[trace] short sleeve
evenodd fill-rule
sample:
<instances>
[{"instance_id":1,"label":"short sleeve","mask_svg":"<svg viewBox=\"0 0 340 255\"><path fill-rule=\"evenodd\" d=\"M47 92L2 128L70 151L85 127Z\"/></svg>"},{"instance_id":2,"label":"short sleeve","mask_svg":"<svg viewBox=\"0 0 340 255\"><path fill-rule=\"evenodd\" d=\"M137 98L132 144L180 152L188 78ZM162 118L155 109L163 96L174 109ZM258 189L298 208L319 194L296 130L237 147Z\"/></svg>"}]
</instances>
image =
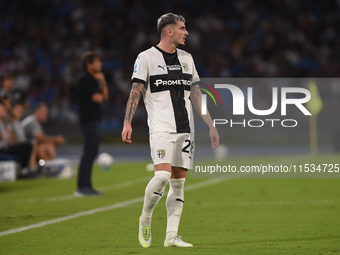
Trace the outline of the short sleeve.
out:
<instances>
[{"instance_id":1,"label":"short sleeve","mask_svg":"<svg viewBox=\"0 0 340 255\"><path fill-rule=\"evenodd\" d=\"M28 132L29 132L33 135L32 136L39 134L42 134L43 132L41 125L36 121L34 121L30 122L27 126Z\"/></svg>"},{"instance_id":2,"label":"short sleeve","mask_svg":"<svg viewBox=\"0 0 340 255\"><path fill-rule=\"evenodd\" d=\"M135 62L132 77L132 82L140 82L144 84L146 83L148 75L148 62L147 57L145 53L140 53L137 58Z\"/></svg>"},{"instance_id":3,"label":"short sleeve","mask_svg":"<svg viewBox=\"0 0 340 255\"><path fill-rule=\"evenodd\" d=\"M26 139L23 128L19 121L18 120L11 122L11 127L15 135L16 139L20 142L25 142L26 140Z\"/></svg>"}]
</instances>

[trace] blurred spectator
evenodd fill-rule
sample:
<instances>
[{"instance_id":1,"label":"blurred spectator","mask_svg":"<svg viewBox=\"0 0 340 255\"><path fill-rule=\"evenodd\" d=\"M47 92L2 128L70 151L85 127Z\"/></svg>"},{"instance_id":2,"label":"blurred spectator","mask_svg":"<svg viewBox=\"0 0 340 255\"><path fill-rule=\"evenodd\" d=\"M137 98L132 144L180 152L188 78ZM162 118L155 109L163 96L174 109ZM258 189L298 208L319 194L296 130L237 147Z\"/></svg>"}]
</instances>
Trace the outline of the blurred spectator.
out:
<instances>
[{"instance_id":1,"label":"blurred spectator","mask_svg":"<svg viewBox=\"0 0 340 255\"><path fill-rule=\"evenodd\" d=\"M11 129L13 132L13 136L12 140L16 142L24 142L27 140L25 134L24 129L20 122L21 118L23 114L24 109L23 105L19 104L14 104L16 105L13 105L11 110L11 114L8 121L11 127Z\"/></svg>"},{"instance_id":2,"label":"blurred spectator","mask_svg":"<svg viewBox=\"0 0 340 255\"><path fill-rule=\"evenodd\" d=\"M7 115L7 110L5 106L0 101L0 154L10 155L19 163L21 167L24 171L22 173L25 175L32 171L36 171L36 164L33 160L30 161L32 150L32 146L29 142L15 141L12 140L11 130L7 126L4 120Z\"/></svg>"},{"instance_id":3,"label":"blurred spectator","mask_svg":"<svg viewBox=\"0 0 340 255\"><path fill-rule=\"evenodd\" d=\"M0 89L0 94L1 102L6 109L6 113L8 111L10 111L11 105L10 93L11 93L14 83L14 77L10 75L6 75L3 79L1 88Z\"/></svg>"},{"instance_id":4,"label":"blurred spectator","mask_svg":"<svg viewBox=\"0 0 340 255\"><path fill-rule=\"evenodd\" d=\"M8 112L9 111L10 111L12 103L21 104L25 106L25 108L28 106L24 92L20 89L13 88L14 82L15 81L14 76L10 75L6 75L2 81L2 85L0 89L0 96L2 100L2 102L6 107Z\"/></svg>"},{"instance_id":5,"label":"blurred spectator","mask_svg":"<svg viewBox=\"0 0 340 255\"><path fill-rule=\"evenodd\" d=\"M2 84L0 91L0 96L3 97L5 95L9 95L12 90L14 84L15 78L14 80L14 76L10 75L6 75L3 79Z\"/></svg>"},{"instance_id":6,"label":"blurred spectator","mask_svg":"<svg viewBox=\"0 0 340 255\"><path fill-rule=\"evenodd\" d=\"M36 108L33 114L30 115L23 119L21 123L24 129L26 138L30 141L36 142L38 146L37 151L37 157L44 160L53 159L56 157L56 153L55 146L57 145L64 144L65 140L63 136L59 135L55 136L47 136L43 131L41 124L47 120L48 116L48 109L45 103L40 103Z\"/></svg>"},{"instance_id":7,"label":"blurred spectator","mask_svg":"<svg viewBox=\"0 0 340 255\"><path fill-rule=\"evenodd\" d=\"M29 87L31 79L30 75L28 73L27 68L21 68L18 72L16 76L15 82L13 87L16 89L23 91L27 91Z\"/></svg>"},{"instance_id":8,"label":"blurred spectator","mask_svg":"<svg viewBox=\"0 0 340 255\"><path fill-rule=\"evenodd\" d=\"M39 158L37 158L37 150L38 148L36 143L27 140L25 134L24 129L20 121L22 117L24 110L24 105L19 103L14 103L16 104L12 104L11 112L8 121L8 125L10 132L11 139L11 144L24 143L28 143L32 145L32 150L31 155L29 161L30 172L35 174L38 170L38 166L37 161L38 163Z\"/></svg>"}]
</instances>

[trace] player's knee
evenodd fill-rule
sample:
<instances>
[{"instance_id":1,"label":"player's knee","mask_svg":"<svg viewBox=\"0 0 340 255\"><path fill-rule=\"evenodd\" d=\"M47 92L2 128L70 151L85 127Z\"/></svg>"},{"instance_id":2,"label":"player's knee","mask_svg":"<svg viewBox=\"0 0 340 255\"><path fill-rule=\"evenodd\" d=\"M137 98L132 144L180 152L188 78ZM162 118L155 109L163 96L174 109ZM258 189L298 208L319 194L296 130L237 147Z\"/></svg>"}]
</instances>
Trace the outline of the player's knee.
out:
<instances>
[{"instance_id":1,"label":"player's knee","mask_svg":"<svg viewBox=\"0 0 340 255\"><path fill-rule=\"evenodd\" d=\"M155 178L161 183L165 186L170 180L171 173L167 171L155 171L155 175L154 178Z\"/></svg>"},{"instance_id":2,"label":"player's knee","mask_svg":"<svg viewBox=\"0 0 340 255\"><path fill-rule=\"evenodd\" d=\"M185 182L185 178L171 178L170 180L170 184L172 188L177 189L183 189L184 187Z\"/></svg>"}]
</instances>

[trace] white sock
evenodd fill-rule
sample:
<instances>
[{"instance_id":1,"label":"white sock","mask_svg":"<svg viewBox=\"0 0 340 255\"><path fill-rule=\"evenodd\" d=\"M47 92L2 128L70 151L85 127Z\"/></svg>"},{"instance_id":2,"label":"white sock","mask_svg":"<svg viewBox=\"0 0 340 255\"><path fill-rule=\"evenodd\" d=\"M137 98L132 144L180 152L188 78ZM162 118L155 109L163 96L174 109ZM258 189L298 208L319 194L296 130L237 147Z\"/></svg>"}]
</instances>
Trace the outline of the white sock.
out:
<instances>
[{"instance_id":1,"label":"white sock","mask_svg":"<svg viewBox=\"0 0 340 255\"><path fill-rule=\"evenodd\" d=\"M151 226L151 220L153 211L156 206L163 195L165 187L169 181L170 179L171 173L167 171L155 171L155 175L149 182L145 190L144 202L143 207L141 219L141 224L144 226Z\"/></svg>"},{"instance_id":2,"label":"white sock","mask_svg":"<svg viewBox=\"0 0 340 255\"><path fill-rule=\"evenodd\" d=\"M167 216L167 222L166 239L168 240L175 236L177 236L180 219L182 213L184 202L184 188L185 178L181 178L177 179L170 179L170 187L167 198L166 202Z\"/></svg>"}]
</instances>

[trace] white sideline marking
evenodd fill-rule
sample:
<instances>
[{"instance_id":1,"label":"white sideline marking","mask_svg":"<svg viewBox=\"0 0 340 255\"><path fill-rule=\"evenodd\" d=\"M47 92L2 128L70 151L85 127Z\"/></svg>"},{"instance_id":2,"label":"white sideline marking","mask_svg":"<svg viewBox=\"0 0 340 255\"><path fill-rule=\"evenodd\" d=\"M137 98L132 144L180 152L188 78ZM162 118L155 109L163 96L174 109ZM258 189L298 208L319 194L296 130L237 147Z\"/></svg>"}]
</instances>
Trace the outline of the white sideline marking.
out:
<instances>
[{"instance_id":1,"label":"white sideline marking","mask_svg":"<svg viewBox=\"0 0 340 255\"><path fill-rule=\"evenodd\" d=\"M110 206L102 207L87 211L82 212L67 216L45 221L35 224L30 225L23 227L13 229L1 232L0 231L0 236L3 236L16 233L35 228L41 227L52 224L72 219L87 215L96 214L94 213L102 212L119 208L125 207L132 204L144 201L144 197L140 197L133 199L114 204ZM187 191L196 189L204 187L215 184L219 182L230 180L231 179L209 179L211 180L204 181L196 184L188 185L185 190Z\"/></svg>"},{"instance_id":2,"label":"white sideline marking","mask_svg":"<svg viewBox=\"0 0 340 255\"><path fill-rule=\"evenodd\" d=\"M131 181L127 181L122 183L118 183L114 185L107 186L98 188L99 190L104 191L115 189L118 189L133 186L137 184L145 182L150 180L153 176L149 175L151 176L148 176L136 179Z\"/></svg>"},{"instance_id":3,"label":"white sideline marking","mask_svg":"<svg viewBox=\"0 0 340 255\"><path fill-rule=\"evenodd\" d=\"M122 183L118 183L114 185L107 186L98 188L98 190L105 191L116 189L119 189L133 186L137 184L145 182L151 179L153 177L151 176L147 176L145 177L139 178L131 181L127 181ZM65 196L55 197L43 199L34 199L36 198L28 199L24 199L16 200L19 202L26 202L31 203L44 201L42 202L52 202L59 201L70 200L76 198L72 195L69 195Z\"/></svg>"},{"instance_id":4,"label":"white sideline marking","mask_svg":"<svg viewBox=\"0 0 340 255\"><path fill-rule=\"evenodd\" d=\"M1 232L0 231L0 236L16 233L35 228L41 227L52 224L72 219L87 215L90 215L98 212L102 212L115 209L118 208L124 207L131 204L143 201L143 197L142 197L122 202L114 204L110 206L98 208L91 210L82 212L67 216L58 218L51 220L46 221L35 224L29 225L25 227L17 228Z\"/></svg>"}]
</instances>

